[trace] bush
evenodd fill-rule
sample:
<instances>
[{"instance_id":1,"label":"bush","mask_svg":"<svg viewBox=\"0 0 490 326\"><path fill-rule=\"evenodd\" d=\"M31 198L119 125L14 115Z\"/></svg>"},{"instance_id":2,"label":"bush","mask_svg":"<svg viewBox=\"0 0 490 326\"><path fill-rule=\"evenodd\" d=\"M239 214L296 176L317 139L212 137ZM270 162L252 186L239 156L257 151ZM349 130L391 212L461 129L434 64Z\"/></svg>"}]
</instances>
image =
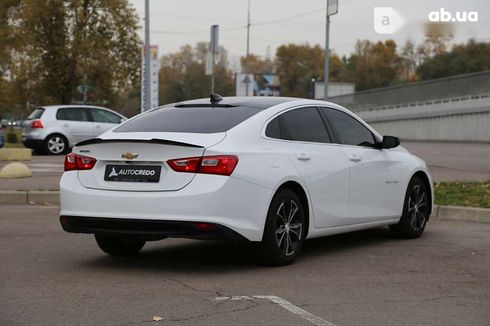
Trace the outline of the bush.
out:
<instances>
[{"instance_id":1,"label":"bush","mask_svg":"<svg viewBox=\"0 0 490 326\"><path fill-rule=\"evenodd\" d=\"M17 133L16 133L13 131L7 131L6 136L6 142L9 143L16 143L18 142L18 138Z\"/></svg>"}]
</instances>

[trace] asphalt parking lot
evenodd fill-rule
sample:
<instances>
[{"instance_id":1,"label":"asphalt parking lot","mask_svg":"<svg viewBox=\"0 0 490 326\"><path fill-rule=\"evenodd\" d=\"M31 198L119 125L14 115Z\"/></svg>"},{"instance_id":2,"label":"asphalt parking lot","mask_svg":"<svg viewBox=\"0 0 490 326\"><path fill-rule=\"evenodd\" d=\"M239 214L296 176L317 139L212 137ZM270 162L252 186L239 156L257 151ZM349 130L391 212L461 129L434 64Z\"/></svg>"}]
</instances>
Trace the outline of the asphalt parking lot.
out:
<instances>
[{"instance_id":1,"label":"asphalt parking lot","mask_svg":"<svg viewBox=\"0 0 490 326\"><path fill-rule=\"evenodd\" d=\"M371 230L307 241L301 258L290 266L275 268L257 266L250 247L232 245L228 243L169 239L148 244L137 257L117 259L103 255L91 236L63 233L58 221L58 208L53 206L7 206L0 206L0 325L303 325L488 325L490 318L490 224L437 220L432 220L423 236L417 240L399 240L391 238L385 228Z\"/></svg>"}]
</instances>

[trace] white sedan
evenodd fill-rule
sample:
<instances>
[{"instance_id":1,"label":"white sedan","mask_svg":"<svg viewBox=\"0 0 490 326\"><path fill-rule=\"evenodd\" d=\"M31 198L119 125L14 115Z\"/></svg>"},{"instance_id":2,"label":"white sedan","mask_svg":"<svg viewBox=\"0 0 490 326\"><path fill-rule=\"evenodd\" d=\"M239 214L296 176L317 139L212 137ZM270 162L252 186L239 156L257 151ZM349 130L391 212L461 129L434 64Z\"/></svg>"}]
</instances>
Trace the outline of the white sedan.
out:
<instances>
[{"instance_id":1,"label":"white sedan","mask_svg":"<svg viewBox=\"0 0 490 326\"><path fill-rule=\"evenodd\" d=\"M291 263L299 253L305 239L388 225L396 235L405 238L418 238L424 230L433 206L432 180L424 162L401 147L396 137L382 136L349 110L329 102L290 98L270 97L241 98L212 95L210 99L193 100L161 107L136 116L96 138L77 144L65 159L65 171L60 183L61 198L60 220L65 232L93 233L100 248L109 255L129 255L139 252L146 242L171 237L242 240L256 242L259 254L266 263L280 265Z\"/></svg>"}]
</instances>

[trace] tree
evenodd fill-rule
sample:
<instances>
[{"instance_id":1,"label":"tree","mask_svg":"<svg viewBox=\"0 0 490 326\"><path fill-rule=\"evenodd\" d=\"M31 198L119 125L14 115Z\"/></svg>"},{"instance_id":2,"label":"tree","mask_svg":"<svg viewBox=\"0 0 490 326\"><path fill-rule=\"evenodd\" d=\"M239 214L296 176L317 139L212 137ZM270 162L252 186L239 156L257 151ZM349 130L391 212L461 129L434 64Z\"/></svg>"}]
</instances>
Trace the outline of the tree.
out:
<instances>
[{"instance_id":1,"label":"tree","mask_svg":"<svg viewBox=\"0 0 490 326\"><path fill-rule=\"evenodd\" d=\"M312 81L313 78L317 79L323 75L323 50L319 45L311 46L307 44L303 45L288 44L277 47L276 56L276 73L280 75L281 91L281 95L285 96L306 97L312 93L313 86Z\"/></svg>"},{"instance_id":2,"label":"tree","mask_svg":"<svg viewBox=\"0 0 490 326\"><path fill-rule=\"evenodd\" d=\"M139 80L140 52L141 43L137 34L138 18L134 10L126 0L19 0L15 10L10 10L8 20L15 27L15 31L11 32L12 37L20 41L13 48L13 64L10 70L12 83L16 84L14 96L21 107L38 104L67 104L82 100L81 84L91 91L89 102L112 106L117 104L120 95Z\"/></svg>"},{"instance_id":3,"label":"tree","mask_svg":"<svg viewBox=\"0 0 490 326\"><path fill-rule=\"evenodd\" d=\"M269 59L262 59L258 56L250 53L248 57L241 57L240 60L242 71L256 75L268 74L272 74L274 71L274 63Z\"/></svg>"},{"instance_id":4,"label":"tree","mask_svg":"<svg viewBox=\"0 0 490 326\"><path fill-rule=\"evenodd\" d=\"M353 68L355 72L355 76L356 90L363 90L372 88L385 87L390 85L396 80L401 60L396 50L397 46L395 42L390 40L374 43L366 40L364 41L358 41L356 45L355 58Z\"/></svg>"},{"instance_id":5,"label":"tree","mask_svg":"<svg viewBox=\"0 0 490 326\"><path fill-rule=\"evenodd\" d=\"M471 40L465 44L455 45L451 51L438 54L426 60L417 68L417 72L422 80L425 80L445 77L453 75L482 71L486 70L490 70L490 43L477 42Z\"/></svg>"},{"instance_id":6,"label":"tree","mask_svg":"<svg viewBox=\"0 0 490 326\"><path fill-rule=\"evenodd\" d=\"M182 46L180 51L163 56L160 61L159 82L159 102L163 104L195 98L208 97L210 93L210 77L205 75L205 66L208 48L208 43L198 43L194 48L189 45ZM220 47L216 60L215 69L215 89L217 93L226 96L234 95L233 73L228 67L227 52L224 48Z\"/></svg>"}]
</instances>

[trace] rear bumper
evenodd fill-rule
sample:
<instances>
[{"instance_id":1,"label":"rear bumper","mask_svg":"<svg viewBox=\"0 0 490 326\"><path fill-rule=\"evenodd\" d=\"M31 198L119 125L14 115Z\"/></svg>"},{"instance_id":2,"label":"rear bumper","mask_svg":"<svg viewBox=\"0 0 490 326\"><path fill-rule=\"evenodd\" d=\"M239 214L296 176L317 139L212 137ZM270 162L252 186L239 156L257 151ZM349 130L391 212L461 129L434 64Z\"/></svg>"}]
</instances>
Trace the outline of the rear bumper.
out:
<instances>
[{"instance_id":1,"label":"rear bumper","mask_svg":"<svg viewBox=\"0 0 490 326\"><path fill-rule=\"evenodd\" d=\"M44 146L44 140L28 138L28 137L23 136L22 138L22 142L25 147L36 150L41 150Z\"/></svg>"},{"instance_id":2,"label":"rear bumper","mask_svg":"<svg viewBox=\"0 0 490 326\"><path fill-rule=\"evenodd\" d=\"M86 188L81 185L78 179L77 171L69 171L64 173L60 182L60 216L69 216L82 218L98 218L129 221L129 226L138 226L134 221L142 221L178 222L180 226L198 222L209 223L234 231L250 241L261 241L268 208L273 194L272 190L237 178L212 175L198 174L190 184L177 191L133 191L105 190Z\"/></svg>"},{"instance_id":3,"label":"rear bumper","mask_svg":"<svg viewBox=\"0 0 490 326\"><path fill-rule=\"evenodd\" d=\"M75 233L101 234L110 235L135 235L149 239L157 239L168 237L217 240L224 239L238 241L244 241L248 240L236 232L224 226L216 224L208 224L201 226L199 222L185 222L154 220L132 219L104 218L72 216L61 216L60 221L63 228L66 232Z\"/></svg>"}]
</instances>

